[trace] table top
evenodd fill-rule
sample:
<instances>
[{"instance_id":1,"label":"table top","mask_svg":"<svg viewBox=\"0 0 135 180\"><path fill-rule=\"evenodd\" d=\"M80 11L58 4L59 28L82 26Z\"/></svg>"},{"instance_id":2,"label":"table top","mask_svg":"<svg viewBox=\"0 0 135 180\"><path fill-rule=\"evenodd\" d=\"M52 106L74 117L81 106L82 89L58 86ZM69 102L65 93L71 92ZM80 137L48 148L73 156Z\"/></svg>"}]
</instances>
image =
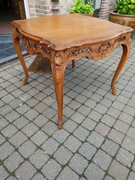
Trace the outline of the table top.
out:
<instances>
[{"instance_id":1,"label":"table top","mask_svg":"<svg viewBox=\"0 0 135 180\"><path fill-rule=\"evenodd\" d=\"M12 22L12 25L17 28L19 32L23 35L32 39L36 39L40 41L40 43L45 44L46 44L56 50L61 50L72 47L76 46L80 46L85 44L96 43L96 42L108 40L116 37L123 33L130 32L132 31L132 28L125 26L113 23L109 21L97 18L87 16L78 14L66 14L66 15L44 16L41 17L22 20L16 20Z\"/></svg>"}]
</instances>

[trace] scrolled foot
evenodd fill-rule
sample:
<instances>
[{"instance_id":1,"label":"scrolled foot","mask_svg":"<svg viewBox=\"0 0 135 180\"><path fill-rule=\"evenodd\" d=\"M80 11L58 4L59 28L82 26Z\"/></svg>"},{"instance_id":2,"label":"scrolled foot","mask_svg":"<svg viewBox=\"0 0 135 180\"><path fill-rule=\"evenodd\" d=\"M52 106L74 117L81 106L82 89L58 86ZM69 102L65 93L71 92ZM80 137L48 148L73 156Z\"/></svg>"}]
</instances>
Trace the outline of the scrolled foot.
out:
<instances>
[{"instance_id":1,"label":"scrolled foot","mask_svg":"<svg viewBox=\"0 0 135 180\"><path fill-rule=\"evenodd\" d=\"M27 83L28 82L24 80L23 83L23 85L26 85Z\"/></svg>"},{"instance_id":2,"label":"scrolled foot","mask_svg":"<svg viewBox=\"0 0 135 180\"><path fill-rule=\"evenodd\" d=\"M115 95L116 95L116 90L114 86L112 89L112 94Z\"/></svg>"},{"instance_id":3,"label":"scrolled foot","mask_svg":"<svg viewBox=\"0 0 135 180\"><path fill-rule=\"evenodd\" d=\"M62 124L62 120L58 120L58 128L60 131L63 127Z\"/></svg>"},{"instance_id":4,"label":"scrolled foot","mask_svg":"<svg viewBox=\"0 0 135 180\"><path fill-rule=\"evenodd\" d=\"M25 78L23 82L23 85L26 85L28 81L28 78Z\"/></svg>"}]
</instances>

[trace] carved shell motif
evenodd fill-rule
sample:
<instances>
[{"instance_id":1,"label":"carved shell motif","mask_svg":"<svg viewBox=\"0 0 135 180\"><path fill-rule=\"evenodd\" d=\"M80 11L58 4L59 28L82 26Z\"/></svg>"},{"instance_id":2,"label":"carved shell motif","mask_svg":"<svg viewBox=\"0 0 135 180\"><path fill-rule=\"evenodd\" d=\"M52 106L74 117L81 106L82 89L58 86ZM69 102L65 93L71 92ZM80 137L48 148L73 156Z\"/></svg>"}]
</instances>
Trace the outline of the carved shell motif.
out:
<instances>
[{"instance_id":1,"label":"carved shell motif","mask_svg":"<svg viewBox=\"0 0 135 180\"><path fill-rule=\"evenodd\" d=\"M60 53L56 52L58 53L55 53L53 60L53 66L56 80L56 83L59 83L60 81L60 71L63 64L63 59Z\"/></svg>"}]
</instances>

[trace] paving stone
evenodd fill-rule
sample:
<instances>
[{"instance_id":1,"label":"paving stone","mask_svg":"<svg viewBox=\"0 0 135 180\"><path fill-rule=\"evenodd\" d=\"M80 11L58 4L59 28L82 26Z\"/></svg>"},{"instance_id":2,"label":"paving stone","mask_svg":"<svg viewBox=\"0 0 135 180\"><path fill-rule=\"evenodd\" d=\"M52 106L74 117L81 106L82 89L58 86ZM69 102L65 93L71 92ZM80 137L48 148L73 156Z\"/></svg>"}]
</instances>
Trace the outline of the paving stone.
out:
<instances>
[{"instance_id":1,"label":"paving stone","mask_svg":"<svg viewBox=\"0 0 135 180\"><path fill-rule=\"evenodd\" d=\"M65 122L63 126L63 128L69 132L70 133L72 133L76 128L78 126L77 123L74 122L74 121L67 119L69 120Z\"/></svg>"},{"instance_id":2,"label":"paving stone","mask_svg":"<svg viewBox=\"0 0 135 180\"><path fill-rule=\"evenodd\" d=\"M10 122L13 122L15 120L19 117L21 116L15 111L13 111L11 112L4 117Z\"/></svg>"},{"instance_id":3,"label":"paving stone","mask_svg":"<svg viewBox=\"0 0 135 180\"><path fill-rule=\"evenodd\" d=\"M89 134L89 131L84 128L81 126L79 126L73 133L73 135L77 137L79 140L84 141L85 141L85 140Z\"/></svg>"},{"instance_id":4,"label":"paving stone","mask_svg":"<svg viewBox=\"0 0 135 180\"><path fill-rule=\"evenodd\" d=\"M125 90L123 91L122 91L121 95L122 95L128 98L131 98L132 94L131 92Z\"/></svg>"},{"instance_id":5,"label":"paving stone","mask_svg":"<svg viewBox=\"0 0 135 180\"><path fill-rule=\"evenodd\" d=\"M127 133L127 135L135 140L135 128L130 127Z\"/></svg>"},{"instance_id":6,"label":"paving stone","mask_svg":"<svg viewBox=\"0 0 135 180\"><path fill-rule=\"evenodd\" d=\"M70 168L72 169L76 172L78 172L76 173L81 175L86 167L87 167L88 163L89 162L85 159L83 158L85 157L83 157L79 154L76 153L70 161L69 164Z\"/></svg>"},{"instance_id":7,"label":"paving stone","mask_svg":"<svg viewBox=\"0 0 135 180\"><path fill-rule=\"evenodd\" d=\"M112 101L106 98L104 98L100 101L100 105L101 103L102 105L107 107L108 108L112 105ZM110 88L110 87L109 86L109 88Z\"/></svg>"},{"instance_id":8,"label":"paving stone","mask_svg":"<svg viewBox=\"0 0 135 180\"><path fill-rule=\"evenodd\" d=\"M21 100L22 103L24 102L24 103L26 102L33 97L27 93L22 94L19 98ZM24 112L26 110L26 107L30 107L25 104L23 105L24 107L23 108L24 109ZM22 111L22 108L19 109L19 111ZM24 105L26 105L25 107ZM25 108L25 109L24 109Z\"/></svg>"},{"instance_id":9,"label":"paving stone","mask_svg":"<svg viewBox=\"0 0 135 180\"><path fill-rule=\"evenodd\" d=\"M99 134L98 133L93 131L87 139L87 141L94 145L95 146L99 148L103 142L104 141L104 137Z\"/></svg>"},{"instance_id":10,"label":"paving stone","mask_svg":"<svg viewBox=\"0 0 135 180\"><path fill-rule=\"evenodd\" d=\"M60 132L59 130L55 131L55 132L52 137L60 143L62 143L66 140L69 135L69 134L66 130L62 129Z\"/></svg>"},{"instance_id":11,"label":"paving stone","mask_svg":"<svg viewBox=\"0 0 135 180\"><path fill-rule=\"evenodd\" d=\"M61 171L61 167L60 164L59 164L54 160L52 159L46 163L43 167L41 171L48 180L52 180L56 179L56 177L59 173Z\"/></svg>"},{"instance_id":12,"label":"paving stone","mask_svg":"<svg viewBox=\"0 0 135 180\"><path fill-rule=\"evenodd\" d=\"M5 180L9 175L6 170L3 166L0 166L0 178L1 180Z\"/></svg>"},{"instance_id":13,"label":"paving stone","mask_svg":"<svg viewBox=\"0 0 135 180\"><path fill-rule=\"evenodd\" d=\"M90 113L91 109L92 108L90 108L85 105L81 105L79 109L77 111L81 114L85 116L86 116Z\"/></svg>"},{"instance_id":14,"label":"paving stone","mask_svg":"<svg viewBox=\"0 0 135 180\"><path fill-rule=\"evenodd\" d=\"M39 128L33 123L32 122L28 124L22 129L22 131L25 135L29 137L33 135L34 133L38 131Z\"/></svg>"},{"instance_id":15,"label":"paving stone","mask_svg":"<svg viewBox=\"0 0 135 180\"><path fill-rule=\"evenodd\" d=\"M115 142L119 144L121 144L122 140L123 142L124 136L124 135L118 131L117 131L114 129L112 129L109 134L108 137L114 141Z\"/></svg>"},{"instance_id":16,"label":"paving stone","mask_svg":"<svg viewBox=\"0 0 135 180\"><path fill-rule=\"evenodd\" d=\"M9 139L9 142L15 146L17 148L24 143L27 139L27 137L20 131L19 131Z\"/></svg>"},{"instance_id":17,"label":"paving stone","mask_svg":"<svg viewBox=\"0 0 135 180\"><path fill-rule=\"evenodd\" d=\"M36 145L40 146L42 144L44 144L42 143L46 141L48 137L43 131L39 130L38 132L31 137L31 139Z\"/></svg>"},{"instance_id":18,"label":"paving stone","mask_svg":"<svg viewBox=\"0 0 135 180\"><path fill-rule=\"evenodd\" d=\"M83 177L82 177L78 180L87 180Z\"/></svg>"},{"instance_id":19,"label":"paving stone","mask_svg":"<svg viewBox=\"0 0 135 180\"><path fill-rule=\"evenodd\" d=\"M36 152L34 152L30 158L31 163L38 169L39 169L48 161L49 157L43 150L38 149Z\"/></svg>"},{"instance_id":20,"label":"paving stone","mask_svg":"<svg viewBox=\"0 0 135 180\"><path fill-rule=\"evenodd\" d=\"M94 91L94 93L91 97L91 99L95 101L97 103L101 101L102 97L101 95L95 93L95 92L97 88L98 87L94 87L94 89L91 85L90 88L90 89L93 93ZM97 82L96 80L96 86L97 84L98 80ZM95 107L94 105L93 109ZM101 85L101 84L100 83L100 85ZM92 87L92 88L91 89L91 87Z\"/></svg>"},{"instance_id":21,"label":"paving stone","mask_svg":"<svg viewBox=\"0 0 135 180\"><path fill-rule=\"evenodd\" d=\"M81 103L84 103L85 102L87 98L84 96L80 94L76 97L76 100Z\"/></svg>"},{"instance_id":22,"label":"paving stone","mask_svg":"<svg viewBox=\"0 0 135 180\"><path fill-rule=\"evenodd\" d=\"M45 111L47 111L45 110L49 107L47 105L42 102L39 103L33 108L40 113L41 113Z\"/></svg>"},{"instance_id":23,"label":"paving stone","mask_svg":"<svg viewBox=\"0 0 135 180\"><path fill-rule=\"evenodd\" d=\"M32 107L36 106L39 102L39 101L35 99L31 99L26 102L28 105L28 106Z\"/></svg>"},{"instance_id":24,"label":"paving stone","mask_svg":"<svg viewBox=\"0 0 135 180\"><path fill-rule=\"evenodd\" d=\"M70 159L73 155L68 149L63 146L62 146L55 152L54 157L61 165L63 165L67 164Z\"/></svg>"},{"instance_id":25,"label":"paving stone","mask_svg":"<svg viewBox=\"0 0 135 180\"><path fill-rule=\"evenodd\" d=\"M134 180L135 176L135 173L133 172L132 171L129 175L127 180Z\"/></svg>"},{"instance_id":26,"label":"paving stone","mask_svg":"<svg viewBox=\"0 0 135 180\"><path fill-rule=\"evenodd\" d=\"M127 136L126 136L121 145L121 146L130 152L134 154L135 154L135 141L131 138Z\"/></svg>"},{"instance_id":27,"label":"paving stone","mask_svg":"<svg viewBox=\"0 0 135 180\"><path fill-rule=\"evenodd\" d=\"M10 137L16 133L17 132L17 128L11 124L6 127L1 131L4 136L9 138Z\"/></svg>"},{"instance_id":28,"label":"paving stone","mask_svg":"<svg viewBox=\"0 0 135 180\"><path fill-rule=\"evenodd\" d=\"M99 150L95 155L93 159L93 161L96 165L100 166L103 170L107 170L110 165L112 160L111 156L108 155L108 154L101 150Z\"/></svg>"},{"instance_id":29,"label":"paving stone","mask_svg":"<svg viewBox=\"0 0 135 180\"><path fill-rule=\"evenodd\" d=\"M107 112L107 114L111 116L116 119L117 119L120 114L120 110L118 110L112 107L111 106Z\"/></svg>"},{"instance_id":30,"label":"paving stone","mask_svg":"<svg viewBox=\"0 0 135 180\"><path fill-rule=\"evenodd\" d=\"M116 179L126 180L129 172L129 169L124 166L118 162L114 160L111 165L109 169L109 174Z\"/></svg>"},{"instance_id":31,"label":"paving stone","mask_svg":"<svg viewBox=\"0 0 135 180\"><path fill-rule=\"evenodd\" d=\"M129 125L121 121L117 120L114 126L115 129L118 130L124 134L126 134L129 128Z\"/></svg>"},{"instance_id":32,"label":"paving stone","mask_svg":"<svg viewBox=\"0 0 135 180\"><path fill-rule=\"evenodd\" d=\"M39 90L33 87L33 88L28 91L27 94L28 92L31 96L35 96L38 92L39 94Z\"/></svg>"},{"instance_id":33,"label":"paving stone","mask_svg":"<svg viewBox=\"0 0 135 180\"><path fill-rule=\"evenodd\" d=\"M110 127L112 127L114 124L116 120L116 119L106 114L102 117L101 121Z\"/></svg>"},{"instance_id":34,"label":"paving stone","mask_svg":"<svg viewBox=\"0 0 135 180\"><path fill-rule=\"evenodd\" d=\"M12 172L16 169L18 168L18 167L24 160L21 155L17 152L15 152L9 156L4 162L5 167L11 172Z\"/></svg>"},{"instance_id":35,"label":"paving stone","mask_svg":"<svg viewBox=\"0 0 135 180\"><path fill-rule=\"evenodd\" d=\"M21 116L21 117L16 119L13 123L18 129L20 129L24 127L25 125L29 123L29 122L25 117Z\"/></svg>"},{"instance_id":36,"label":"paving stone","mask_svg":"<svg viewBox=\"0 0 135 180\"><path fill-rule=\"evenodd\" d=\"M7 140L0 134L0 145Z\"/></svg>"},{"instance_id":37,"label":"paving stone","mask_svg":"<svg viewBox=\"0 0 135 180\"><path fill-rule=\"evenodd\" d=\"M79 180L79 176L72 170L67 166L61 171L62 172L58 175L57 180L70 180L68 179L72 180L71 179L75 180Z\"/></svg>"},{"instance_id":38,"label":"paving stone","mask_svg":"<svg viewBox=\"0 0 135 180\"><path fill-rule=\"evenodd\" d=\"M123 103L116 101L114 101L112 105L112 107L113 107L121 111L123 111L123 110L125 106Z\"/></svg>"},{"instance_id":39,"label":"paving stone","mask_svg":"<svg viewBox=\"0 0 135 180\"><path fill-rule=\"evenodd\" d=\"M88 117L93 120L97 122L99 122L100 118L101 120L102 115L100 113L93 110L89 113Z\"/></svg>"},{"instance_id":40,"label":"paving stone","mask_svg":"<svg viewBox=\"0 0 135 180\"><path fill-rule=\"evenodd\" d=\"M3 160L9 156L9 155L13 153L14 149L14 147L13 146L8 143L10 142L6 142L0 146L0 159Z\"/></svg>"},{"instance_id":41,"label":"paving stone","mask_svg":"<svg viewBox=\"0 0 135 180\"><path fill-rule=\"evenodd\" d=\"M91 160L95 153L96 153L97 149L93 146L86 142L84 143L83 144L80 148L79 151L80 154L89 160Z\"/></svg>"},{"instance_id":42,"label":"paving stone","mask_svg":"<svg viewBox=\"0 0 135 180\"><path fill-rule=\"evenodd\" d=\"M44 126L43 126L42 130L46 133L51 136L57 129L57 125L50 121Z\"/></svg>"},{"instance_id":43,"label":"paving stone","mask_svg":"<svg viewBox=\"0 0 135 180\"><path fill-rule=\"evenodd\" d=\"M126 112L122 112L119 117L120 120L130 125L131 124L133 120L133 116L130 115L125 113Z\"/></svg>"},{"instance_id":44,"label":"paving stone","mask_svg":"<svg viewBox=\"0 0 135 180\"><path fill-rule=\"evenodd\" d=\"M43 97L46 98L48 96L46 95L42 92L40 92L33 97L40 101L44 100L43 99ZM44 84L43 86L43 90L45 88ZM42 90L42 88L39 89ZM41 84L40 83L40 85L41 85ZM38 88L38 87L37 86L37 88Z\"/></svg>"},{"instance_id":45,"label":"paving stone","mask_svg":"<svg viewBox=\"0 0 135 180\"><path fill-rule=\"evenodd\" d=\"M42 127L48 122L48 120L45 116L41 115L40 115L36 117L33 122L39 127L41 128Z\"/></svg>"},{"instance_id":46,"label":"paving stone","mask_svg":"<svg viewBox=\"0 0 135 180\"><path fill-rule=\"evenodd\" d=\"M71 151L72 151L74 154L81 145L81 143L78 139L71 135L72 136L67 137L69 138L64 142L64 146L65 146Z\"/></svg>"},{"instance_id":47,"label":"paving stone","mask_svg":"<svg viewBox=\"0 0 135 180\"><path fill-rule=\"evenodd\" d=\"M135 108L135 100L131 99L128 101L128 105ZM133 89L133 88L132 87L132 89Z\"/></svg>"},{"instance_id":48,"label":"paving stone","mask_svg":"<svg viewBox=\"0 0 135 180\"><path fill-rule=\"evenodd\" d=\"M115 179L107 175L104 179L105 180L113 180Z\"/></svg>"},{"instance_id":49,"label":"paving stone","mask_svg":"<svg viewBox=\"0 0 135 180\"><path fill-rule=\"evenodd\" d=\"M54 109L50 107L44 111L43 114L44 115L49 119L52 119L57 113L58 112Z\"/></svg>"},{"instance_id":50,"label":"paving stone","mask_svg":"<svg viewBox=\"0 0 135 180\"><path fill-rule=\"evenodd\" d=\"M24 116L31 121L37 117L39 113L33 109L31 109L25 113Z\"/></svg>"},{"instance_id":51,"label":"paving stone","mask_svg":"<svg viewBox=\"0 0 135 180\"><path fill-rule=\"evenodd\" d=\"M8 178L6 179L8 180L17 180L15 177L11 176Z\"/></svg>"},{"instance_id":52,"label":"paving stone","mask_svg":"<svg viewBox=\"0 0 135 180\"><path fill-rule=\"evenodd\" d=\"M96 111L102 114L105 114L108 109L108 108L100 104L99 104L93 109Z\"/></svg>"},{"instance_id":53,"label":"paving stone","mask_svg":"<svg viewBox=\"0 0 135 180\"><path fill-rule=\"evenodd\" d=\"M135 171L135 160L132 165L132 170Z\"/></svg>"},{"instance_id":54,"label":"paving stone","mask_svg":"<svg viewBox=\"0 0 135 180\"><path fill-rule=\"evenodd\" d=\"M29 161L25 161L15 172L15 174L18 180L25 180L23 179L28 180L30 180L36 172L36 170L34 166L33 167Z\"/></svg>"},{"instance_id":55,"label":"paving stone","mask_svg":"<svg viewBox=\"0 0 135 180\"><path fill-rule=\"evenodd\" d=\"M18 97L18 98L25 93L20 89L16 89L18 90L14 90L11 94L16 98Z\"/></svg>"},{"instance_id":56,"label":"paving stone","mask_svg":"<svg viewBox=\"0 0 135 180\"><path fill-rule=\"evenodd\" d=\"M9 95L4 96L1 100L5 103L7 104L13 100L14 98L11 94L7 94Z\"/></svg>"},{"instance_id":57,"label":"paving stone","mask_svg":"<svg viewBox=\"0 0 135 180\"><path fill-rule=\"evenodd\" d=\"M84 174L88 180L102 180L102 179L104 176L105 172L103 170L93 163L91 163L87 168L84 173Z\"/></svg>"},{"instance_id":58,"label":"paving stone","mask_svg":"<svg viewBox=\"0 0 135 180\"><path fill-rule=\"evenodd\" d=\"M116 159L121 163L126 166L130 168L132 163L134 159L134 155L129 152L126 150L122 148L120 148L116 156Z\"/></svg>"},{"instance_id":59,"label":"paving stone","mask_svg":"<svg viewBox=\"0 0 135 180\"><path fill-rule=\"evenodd\" d=\"M75 112L70 118L75 121L75 122L79 124L82 123L83 120L84 122L85 116L78 112Z\"/></svg>"},{"instance_id":60,"label":"paving stone","mask_svg":"<svg viewBox=\"0 0 135 180\"><path fill-rule=\"evenodd\" d=\"M135 119L132 123L132 126L135 127Z\"/></svg>"},{"instance_id":61,"label":"paving stone","mask_svg":"<svg viewBox=\"0 0 135 180\"><path fill-rule=\"evenodd\" d=\"M59 145L59 143L52 138L49 138L41 147L45 152L46 153L50 155L52 155L57 149Z\"/></svg>"},{"instance_id":62,"label":"paving stone","mask_svg":"<svg viewBox=\"0 0 135 180\"><path fill-rule=\"evenodd\" d=\"M106 139L104 143L101 148L106 152L112 156L116 156L115 155L117 152L119 148L119 145L114 142L110 140Z\"/></svg>"},{"instance_id":63,"label":"paving stone","mask_svg":"<svg viewBox=\"0 0 135 180\"><path fill-rule=\"evenodd\" d=\"M73 115L75 111L71 108L70 108L67 106L65 106L63 110L64 111L64 115L68 118L69 118Z\"/></svg>"},{"instance_id":64,"label":"paving stone","mask_svg":"<svg viewBox=\"0 0 135 180\"><path fill-rule=\"evenodd\" d=\"M42 174L38 173L30 180L46 180L46 179Z\"/></svg>"},{"instance_id":65,"label":"paving stone","mask_svg":"<svg viewBox=\"0 0 135 180\"><path fill-rule=\"evenodd\" d=\"M1 84L1 87L3 87L2 91L1 89L0 98L1 98L7 95L8 94L6 90L4 90L4 88Z\"/></svg>"},{"instance_id":66,"label":"paving stone","mask_svg":"<svg viewBox=\"0 0 135 180\"><path fill-rule=\"evenodd\" d=\"M0 100L0 107L4 106L5 103Z\"/></svg>"},{"instance_id":67,"label":"paving stone","mask_svg":"<svg viewBox=\"0 0 135 180\"><path fill-rule=\"evenodd\" d=\"M8 105L7 104L5 105L1 108L0 109L0 113L4 118L4 116L12 111L12 108Z\"/></svg>"},{"instance_id":68,"label":"paving stone","mask_svg":"<svg viewBox=\"0 0 135 180\"><path fill-rule=\"evenodd\" d=\"M97 123L90 119L91 118L87 118L82 122L82 126L91 131L94 129L97 124Z\"/></svg>"},{"instance_id":69,"label":"paving stone","mask_svg":"<svg viewBox=\"0 0 135 180\"><path fill-rule=\"evenodd\" d=\"M7 120L5 118L1 117L0 122L0 130L1 130L9 124Z\"/></svg>"},{"instance_id":70,"label":"paving stone","mask_svg":"<svg viewBox=\"0 0 135 180\"><path fill-rule=\"evenodd\" d=\"M96 106L96 102L91 99L88 99L84 104L90 108L92 109Z\"/></svg>"},{"instance_id":71,"label":"paving stone","mask_svg":"<svg viewBox=\"0 0 135 180\"><path fill-rule=\"evenodd\" d=\"M127 105L124 109L124 112L132 116L135 116L134 108Z\"/></svg>"},{"instance_id":72,"label":"paving stone","mask_svg":"<svg viewBox=\"0 0 135 180\"><path fill-rule=\"evenodd\" d=\"M23 105L17 108L16 107L16 111L22 115L23 115L31 108L27 105L25 104L21 104Z\"/></svg>"},{"instance_id":73,"label":"paving stone","mask_svg":"<svg viewBox=\"0 0 135 180\"><path fill-rule=\"evenodd\" d=\"M56 101L55 98L51 97L52 96L48 96L44 99L46 100L41 101L43 102L49 106L52 106L55 102Z\"/></svg>"},{"instance_id":74,"label":"paving stone","mask_svg":"<svg viewBox=\"0 0 135 180\"><path fill-rule=\"evenodd\" d=\"M109 133L110 129L111 128L102 123L98 123L98 124L95 129L97 132L104 136L105 136Z\"/></svg>"},{"instance_id":75,"label":"paving stone","mask_svg":"<svg viewBox=\"0 0 135 180\"><path fill-rule=\"evenodd\" d=\"M20 146L18 150L21 155L25 158L29 158L27 157L31 156L32 153L36 150L36 146L29 140L28 140L21 146Z\"/></svg>"}]
</instances>

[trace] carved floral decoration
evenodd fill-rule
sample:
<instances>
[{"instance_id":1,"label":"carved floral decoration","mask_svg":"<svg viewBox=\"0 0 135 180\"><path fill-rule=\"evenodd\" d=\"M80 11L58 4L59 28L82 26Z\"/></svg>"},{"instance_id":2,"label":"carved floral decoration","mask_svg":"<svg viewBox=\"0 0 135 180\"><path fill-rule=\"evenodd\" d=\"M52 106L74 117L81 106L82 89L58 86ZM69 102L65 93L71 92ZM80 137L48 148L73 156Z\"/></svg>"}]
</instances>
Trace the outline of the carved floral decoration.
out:
<instances>
[{"instance_id":1,"label":"carved floral decoration","mask_svg":"<svg viewBox=\"0 0 135 180\"><path fill-rule=\"evenodd\" d=\"M22 40L25 50L29 53L33 54L39 52L43 52L43 55L45 53L46 54L50 54L50 52L49 47L48 49L46 45L44 45L40 44L40 43L28 38L24 37L23 36Z\"/></svg>"}]
</instances>

